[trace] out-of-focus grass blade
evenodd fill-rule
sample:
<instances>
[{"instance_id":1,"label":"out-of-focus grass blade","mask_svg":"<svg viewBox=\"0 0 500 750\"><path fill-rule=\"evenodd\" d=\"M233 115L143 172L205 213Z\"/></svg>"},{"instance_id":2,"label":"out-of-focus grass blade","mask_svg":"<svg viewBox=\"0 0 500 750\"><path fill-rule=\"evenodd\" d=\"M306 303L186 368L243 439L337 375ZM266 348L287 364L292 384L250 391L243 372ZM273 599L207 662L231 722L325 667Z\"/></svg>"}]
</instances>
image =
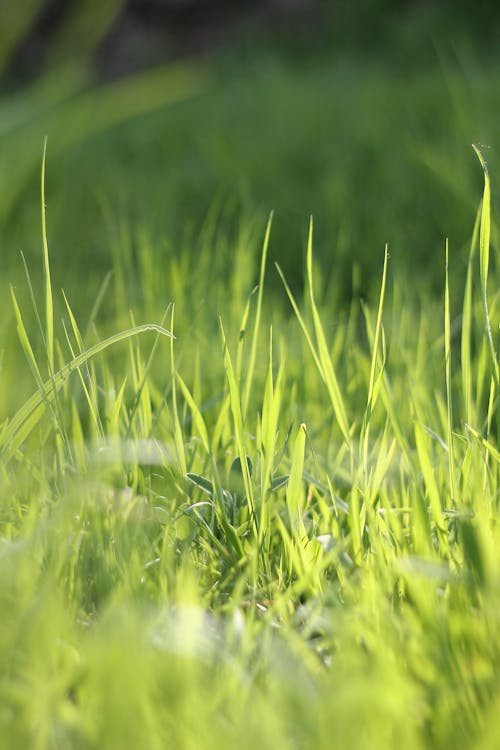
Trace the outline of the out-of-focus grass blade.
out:
<instances>
[{"instance_id":1,"label":"out-of-focus grass blade","mask_svg":"<svg viewBox=\"0 0 500 750\"><path fill-rule=\"evenodd\" d=\"M429 452L428 443L428 439L422 426L419 422L415 422L415 439L419 464L423 477L426 489L430 507L430 514L435 524L440 544L443 548L447 548L447 543L441 496L436 481L434 467Z\"/></svg>"},{"instance_id":2,"label":"out-of-focus grass blade","mask_svg":"<svg viewBox=\"0 0 500 750\"><path fill-rule=\"evenodd\" d=\"M495 378L497 387L500 387L500 374L497 355L492 334L487 295L487 288L489 264L489 257L491 226L491 192L489 175L486 162L481 152L477 146L473 144L473 148L477 155L483 169L484 177L484 186L481 213L481 218L479 242L480 250L480 275L482 296L487 335L490 347Z\"/></svg>"},{"instance_id":3,"label":"out-of-focus grass blade","mask_svg":"<svg viewBox=\"0 0 500 750\"><path fill-rule=\"evenodd\" d=\"M473 428L468 425L468 431L481 443L488 453L496 462L500 464L500 451L480 434L480 433Z\"/></svg>"},{"instance_id":4,"label":"out-of-focus grass blade","mask_svg":"<svg viewBox=\"0 0 500 750\"><path fill-rule=\"evenodd\" d=\"M273 217L273 212L271 212L267 223L262 252L258 290L257 303L250 354L248 364L242 405L243 415L245 416L247 412L254 372L261 315L263 293L266 267L268 249L271 230Z\"/></svg>"},{"instance_id":5,"label":"out-of-focus grass blade","mask_svg":"<svg viewBox=\"0 0 500 750\"><path fill-rule=\"evenodd\" d=\"M0 204L0 218L5 219L10 213L24 187L37 168L40 143L40 132L50 134L52 158L57 158L60 154L93 134L112 127L126 120L190 97L202 90L211 78L207 65L185 64L161 66L97 88L83 90L76 82L73 90L53 107L48 110L42 98L38 97L36 88L25 95L25 101L18 106L21 111L29 110L29 118L21 119L20 126L9 128L3 135L0 128L0 144L3 156L0 172L0 190L2 197ZM57 81L52 81L52 86L57 85Z\"/></svg>"},{"instance_id":6,"label":"out-of-focus grass blade","mask_svg":"<svg viewBox=\"0 0 500 750\"><path fill-rule=\"evenodd\" d=\"M373 404L372 403L374 395L375 373L378 355L378 348L382 323L382 316L385 294L387 275L388 259L389 255L388 251L388 247L386 244L384 255L384 260L382 277L377 316L373 346L367 403L367 411L371 413Z\"/></svg>"},{"instance_id":7,"label":"out-of-focus grass blade","mask_svg":"<svg viewBox=\"0 0 500 750\"><path fill-rule=\"evenodd\" d=\"M41 214L42 230L43 252L43 261L45 288L46 323L45 338L49 375L53 373L54 369L54 323L52 290L46 226L45 182L47 138L45 138L43 152L41 175Z\"/></svg>"},{"instance_id":8,"label":"out-of-focus grass blade","mask_svg":"<svg viewBox=\"0 0 500 750\"><path fill-rule=\"evenodd\" d=\"M318 347L318 352L322 367L323 377L325 381L333 408L343 436L347 444L350 445L350 440L349 427L343 398L327 344L319 313L314 298L312 268L313 224L312 216L310 220L307 253L307 277L316 338Z\"/></svg>"},{"instance_id":9,"label":"out-of-focus grass blade","mask_svg":"<svg viewBox=\"0 0 500 750\"><path fill-rule=\"evenodd\" d=\"M16 319L18 336L23 350L36 381L39 387L43 387L43 379L38 366L22 317L13 286L11 285L10 290Z\"/></svg>"},{"instance_id":10,"label":"out-of-focus grass blade","mask_svg":"<svg viewBox=\"0 0 500 750\"><path fill-rule=\"evenodd\" d=\"M173 336L170 341L170 357L172 377L172 403L174 438L177 456L182 474L185 475L187 472L187 466L181 425L179 417L177 399L176 374L176 369L173 342ZM175 307L172 303L170 326L171 331L174 332L174 321Z\"/></svg>"},{"instance_id":11,"label":"out-of-focus grass blade","mask_svg":"<svg viewBox=\"0 0 500 750\"><path fill-rule=\"evenodd\" d=\"M208 456L210 453L210 446L208 434L204 419L199 408L196 403L189 389L180 375L176 372L176 379L180 386L184 398L191 412L194 426L198 432L203 444L204 448Z\"/></svg>"},{"instance_id":12,"label":"out-of-focus grass blade","mask_svg":"<svg viewBox=\"0 0 500 750\"><path fill-rule=\"evenodd\" d=\"M286 493L286 500L292 533L302 531L301 516L303 509L303 480L304 458L306 435L306 426L301 423L296 437L293 450L291 470Z\"/></svg>"},{"instance_id":13,"label":"out-of-focus grass blade","mask_svg":"<svg viewBox=\"0 0 500 750\"><path fill-rule=\"evenodd\" d=\"M454 459L453 428L452 382L451 381L451 345L450 312L449 280L448 263L448 240L446 240L445 253L445 335L444 339L445 349L445 374L447 405L447 426L448 458L449 476L451 496L452 501L455 501L456 489Z\"/></svg>"},{"instance_id":14,"label":"out-of-focus grass blade","mask_svg":"<svg viewBox=\"0 0 500 750\"><path fill-rule=\"evenodd\" d=\"M255 531L257 532L257 519L255 513L255 506L254 495L245 447L243 420L239 390L236 380L221 320L220 324L224 353L224 365L229 389L231 410L233 418L237 448L241 464L242 476L248 505Z\"/></svg>"},{"instance_id":15,"label":"out-of-focus grass blade","mask_svg":"<svg viewBox=\"0 0 500 750\"><path fill-rule=\"evenodd\" d=\"M150 331L169 337L173 336L169 331L156 324L144 324L117 333L91 347L77 356L46 381L36 393L31 396L8 423L2 431L0 442L0 454L5 461L9 460L14 454L42 415L46 404L51 402L72 373L94 357L113 345L137 335ZM29 430L25 429L29 424Z\"/></svg>"},{"instance_id":16,"label":"out-of-focus grass blade","mask_svg":"<svg viewBox=\"0 0 500 750\"><path fill-rule=\"evenodd\" d=\"M481 220L481 209L479 209L476 216L471 242L468 263L464 295L461 337L461 358L462 380L462 391L464 411L464 416L466 424L471 424L472 420L472 390L471 357L472 313L472 290L473 266L475 254L479 239L479 235ZM474 413L474 422L477 417Z\"/></svg>"}]
</instances>

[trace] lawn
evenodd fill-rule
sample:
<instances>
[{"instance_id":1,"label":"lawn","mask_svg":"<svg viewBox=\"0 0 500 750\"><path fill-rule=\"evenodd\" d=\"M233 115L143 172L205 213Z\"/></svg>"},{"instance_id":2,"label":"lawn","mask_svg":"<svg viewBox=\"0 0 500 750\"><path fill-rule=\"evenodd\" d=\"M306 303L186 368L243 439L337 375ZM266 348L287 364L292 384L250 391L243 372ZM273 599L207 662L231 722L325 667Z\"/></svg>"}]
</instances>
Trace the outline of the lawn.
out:
<instances>
[{"instance_id":1,"label":"lawn","mask_svg":"<svg viewBox=\"0 0 500 750\"><path fill-rule=\"evenodd\" d=\"M2 274L0 330L0 748L64 749L361 748L497 748L500 738L496 713L500 704L499 405L497 230L499 66L463 50L417 68L323 54L299 65L269 52L256 60L170 65L121 83L89 84L72 70L0 100Z\"/></svg>"}]
</instances>

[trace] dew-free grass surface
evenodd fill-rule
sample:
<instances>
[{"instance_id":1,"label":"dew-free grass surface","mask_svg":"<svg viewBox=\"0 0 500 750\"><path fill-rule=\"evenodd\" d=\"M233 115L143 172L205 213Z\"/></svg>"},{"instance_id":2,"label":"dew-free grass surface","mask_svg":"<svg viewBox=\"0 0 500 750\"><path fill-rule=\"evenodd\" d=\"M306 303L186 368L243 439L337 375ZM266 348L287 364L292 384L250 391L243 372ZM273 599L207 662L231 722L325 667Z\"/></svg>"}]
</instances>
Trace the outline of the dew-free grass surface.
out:
<instances>
[{"instance_id":1,"label":"dew-free grass surface","mask_svg":"<svg viewBox=\"0 0 500 750\"><path fill-rule=\"evenodd\" d=\"M263 225L260 269L243 230L232 248L232 266L219 268L218 239L202 244L194 267L188 254L159 262L154 246L144 237L136 261L116 252L114 276L103 292L115 320L101 323L90 298L88 316L75 316L69 301L59 295L48 251L42 256L44 284L33 287L36 315L13 293L17 333L35 381L33 398L19 398L24 375L11 338L11 325L4 327L1 451L0 560L0 744L6 748L344 748L495 748L498 744L500 581L498 546L498 297L491 254L490 181L484 160L484 194L471 235L468 272L460 287L450 290L454 252L441 246L442 296L413 303L384 252L378 257L378 301L336 307L314 256L314 224L308 229L304 295L297 296L282 273L281 298L267 291L274 228ZM133 286L135 310L128 306Z\"/></svg>"}]
</instances>

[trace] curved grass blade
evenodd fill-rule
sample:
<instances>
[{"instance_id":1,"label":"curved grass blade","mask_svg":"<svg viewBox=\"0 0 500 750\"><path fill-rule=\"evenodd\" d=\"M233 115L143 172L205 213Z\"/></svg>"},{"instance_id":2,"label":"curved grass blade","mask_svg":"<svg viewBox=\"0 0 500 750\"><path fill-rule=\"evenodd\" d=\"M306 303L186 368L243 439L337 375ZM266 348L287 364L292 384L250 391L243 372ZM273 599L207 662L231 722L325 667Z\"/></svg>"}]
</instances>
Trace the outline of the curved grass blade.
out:
<instances>
[{"instance_id":1,"label":"curved grass blade","mask_svg":"<svg viewBox=\"0 0 500 750\"><path fill-rule=\"evenodd\" d=\"M491 192L489 175L486 162L481 152L477 146L473 144L473 148L482 166L484 175L484 186L481 212L480 235L479 239L480 255L480 274L481 288L487 335L493 363L495 380L497 387L500 386L500 372L498 363L498 359L493 339L490 320L487 296L487 288L489 264L490 235L491 231Z\"/></svg>"},{"instance_id":2,"label":"curved grass blade","mask_svg":"<svg viewBox=\"0 0 500 750\"><path fill-rule=\"evenodd\" d=\"M10 460L22 443L35 427L45 410L46 405L51 402L71 374L95 356L115 344L140 334L150 331L169 337L173 337L169 331L156 324L143 324L117 333L91 347L74 358L45 382L39 390L30 397L9 422L4 423L0 438L0 456L6 461Z\"/></svg>"}]
</instances>

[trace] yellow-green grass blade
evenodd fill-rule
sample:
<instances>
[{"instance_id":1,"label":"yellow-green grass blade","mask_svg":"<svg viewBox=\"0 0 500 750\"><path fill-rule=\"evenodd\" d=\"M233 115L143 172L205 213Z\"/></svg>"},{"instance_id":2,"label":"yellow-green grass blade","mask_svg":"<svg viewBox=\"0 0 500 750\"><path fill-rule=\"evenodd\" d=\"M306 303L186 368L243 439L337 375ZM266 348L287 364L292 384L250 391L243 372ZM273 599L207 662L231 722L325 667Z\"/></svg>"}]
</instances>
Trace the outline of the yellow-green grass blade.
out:
<instances>
[{"instance_id":1,"label":"yellow-green grass blade","mask_svg":"<svg viewBox=\"0 0 500 750\"><path fill-rule=\"evenodd\" d=\"M248 318L250 310L251 297L253 296L253 290L247 300L244 309L240 324L237 349L235 371L237 383L241 383L242 370L243 366L243 354L245 346L245 340L247 332ZM248 380L249 374L247 369L247 386L249 382Z\"/></svg>"},{"instance_id":2,"label":"yellow-green grass blade","mask_svg":"<svg viewBox=\"0 0 500 750\"><path fill-rule=\"evenodd\" d=\"M45 179L46 160L47 138L45 138L43 152L41 175L41 211L43 254L43 261L45 288L45 321L46 325L45 334L45 341L48 365L49 375L54 371L54 319L52 289L51 280L46 225Z\"/></svg>"},{"instance_id":3,"label":"yellow-green grass blade","mask_svg":"<svg viewBox=\"0 0 500 750\"><path fill-rule=\"evenodd\" d=\"M469 427L468 430L481 444L486 450L489 455L500 465L500 451L490 442L486 439L477 431L471 427Z\"/></svg>"},{"instance_id":4,"label":"yellow-green grass blade","mask_svg":"<svg viewBox=\"0 0 500 750\"><path fill-rule=\"evenodd\" d=\"M278 264L275 264L278 273L281 279L290 302L295 315L296 316L310 350L319 373L323 381L325 382L325 378L322 365L307 326L294 297L294 296L287 282L281 269Z\"/></svg>"},{"instance_id":5,"label":"yellow-green grass blade","mask_svg":"<svg viewBox=\"0 0 500 750\"><path fill-rule=\"evenodd\" d=\"M472 367L471 348L472 326L472 301L473 267L476 249L478 245L481 220L481 208L477 211L471 242L467 270L464 297L462 318L461 341L462 394L465 424L470 424L477 419L477 412L472 413Z\"/></svg>"},{"instance_id":6,"label":"yellow-green grass blade","mask_svg":"<svg viewBox=\"0 0 500 750\"><path fill-rule=\"evenodd\" d=\"M388 245L385 246L384 260L375 330L372 330L368 308L364 308L368 336L372 349L367 400L361 428L360 441L360 466L363 470L365 485L368 485L368 459L370 423L373 410L381 386L385 363L385 346L382 325L382 317L386 286L388 259ZM378 376L376 376L376 369L379 358L379 342L382 334L383 355Z\"/></svg>"},{"instance_id":7,"label":"yellow-green grass blade","mask_svg":"<svg viewBox=\"0 0 500 750\"><path fill-rule=\"evenodd\" d=\"M101 341L75 357L61 369L41 385L40 389L30 397L12 418L3 430L0 445L0 454L4 460L10 460L21 444L37 423L44 412L46 404L51 402L72 373L91 359L111 346L146 332L152 331L164 336L171 337L172 335L169 331L156 324L144 324L117 333Z\"/></svg>"},{"instance_id":8,"label":"yellow-green grass blade","mask_svg":"<svg viewBox=\"0 0 500 750\"><path fill-rule=\"evenodd\" d=\"M264 285L268 249L273 217L273 212L271 212L267 223L262 251L258 289L257 302L253 332L244 390L242 408L244 417L246 415L248 408L254 373L261 316Z\"/></svg>"},{"instance_id":9,"label":"yellow-green grass blade","mask_svg":"<svg viewBox=\"0 0 500 750\"><path fill-rule=\"evenodd\" d=\"M147 380L159 343L161 334L158 333L154 340L151 350L144 366L139 346L136 349L136 358L138 377L138 381L134 385L136 391L135 400L130 414L126 437L130 435L134 418L137 412L139 413L142 421L143 429L143 433L150 433L152 420L151 405ZM163 316L159 327L164 330L164 323L169 311L169 306ZM131 362L135 358L131 350ZM170 336L171 344L173 343L173 336Z\"/></svg>"},{"instance_id":10,"label":"yellow-green grass blade","mask_svg":"<svg viewBox=\"0 0 500 750\"><path fill-rule=\"evenodd\" d=\"M491 192L489 175L486 162L479 148L473 144L474 149L482 166L484 175L484 186L481 213L481 218L479 242L480 252L480 272L481 288L487 336L489 342L495 378L497 386L500 385L500 373L495 345L493 340L487 295L487 289L489 265L490 240L491 228Z\"/></svg>"},{"instance_id":11,"label":"yellow-green grass blade","mask_svg":"<svg viewBox=\"0 0 500 750\"><path fill-rule=\"evenodd\" d=\"M327 345L322 323L320 317L314 298L312 266L313 228L313 221L311 216L309 230L307 252L307 274L309 293L319 357L322 367L323 376L325 381L335 415L344 438L347 444L350 445L350 437L348 421L344 402L330 353Z\"/></svg>"},{"instance_id":12,"label":"yellow-green grass blade","mask_svg":"<svg viewBox=\"0 0 500 750\"><path fill-rule=\"evenodd\" d=\"M184 398L191 412L193 424L202 442L204 448L207 455L210 455L210 443L207 428L204 419L200 410L188 387L178 372L176 374L176 379L180 386Z\"/></svg>"},{"instance_id":13,"label":"yellow-green grass blade","mask_svg":"<svg viewBox=\"0 0 500 750\"><path fill-rule=\"evenodd\" d=\"M10 290L16 321L18 336L23 350L29 365L32 371L38 386L42 387L43 383L43 379L38 366L26 329L22 317L13 286L11 285Z\"/></svg>"},{"instance_id":14,"label":"yellow-green grass blade","mask_svg":"<svg viewBox=\"0 0 500 750\"><path fill-rule=\"evenodd\" d=\"M374 400L374 394L375 378L378 355L379 341L381 333L382 323L382 317L385 295L387 275L388 261L389 256L388 247L386 244L384 255L384 260L379 300L373 345L367 403L366 409L368 418L372 411Z\"/></svg>"},{"instance_id":15,"label":"yellow-green grass blade","mask_svg":"<svg viewBox=\"0 0 500 750\"><path fill-rule=\"evenodd\" d=\"M440 543L441 549L447 549L447 543L441 495L436 481L433 463L431 459L428 445L429 439L423 427L419 422L415 422L414 432L419 464L423 477L430 508L430 515L434 522Z\"/></svg>"},{"instance_id":16,"label":"yellow-green grass blade","mask_svg":"<svg viewBox=\"0 0 500 750\"><path fill-rule=\"evenodd\" d=\"M222 338L224 366L229 389L231 411L232 413L235 432L236 443L240 462L245 492L254 530L257 534L257 519L255 513L255 505L253 488L250 473L245 446L243 417L242 412L240 395L222 323L223 322L219 320Z\"/></svg>"},{"instance_id":17,"label":"yellow-green grass blade","mask_svg":"<svg viewBox=\"0 0 500 750\"><path fill-rule=\"evenodd\" d=\"M449 277L448 264L449 255L448 240L446 240L445 251L445 334L444 338L445 354L445 372L446 392L447 414L447 428L448 460L450 489L452 504L456 499L455 465L454 456L453 423L452 386L451 361L451 345L450 312Z\"/></svg>"},{"instance_id":18,"label":"yellow-green grass blade","mask_svg":"<svg viewBox=\"0 0 500 750\"><path fill-rule=\"evenodd\" d=\"M92 421L99 436L103 438L104 432L100 419L97 404L96 383L91 377L90 370L87 363L85 363L90 390L81 371L81 368L77 368L80 380L91 415ZM75 340L78 348L78 353L81 354L84 350L84 343L75 318L64 291L62 293L66 306ZM76 356L68 334L65 327L66 336L72 359Z\"/></svg>"},{"instance_id":19,"label":"yellow-green grass blade","mask_svg":"<svg viewBox=\"0 0 500 750\"><path fill-rule=\"evenodd\" d=\"M303 482L304 460L306 437L306 424L300 424L294 443L290 473L286 494L286 501L292 533L301 533L303 529L302 516L304 508L304 491Z\"/></svg>"},{"instance_id":20,"label":"yellow-green grass blade","mask_svg":"<svg viewBox=\"0 0 500 750\"><path fill-rule=\"evenodd\" d=\"M187 465L181 426L178 410L177 395L177 388L176 371L173 340L173 336L170 340L170 360L172 376L172 409L173 417L174 439L177 457L180 469L183 477L187 474ZM170 321L170 329L173 334L174 331L175 305L172 303Z\"/></svg>"}]
</instances>

